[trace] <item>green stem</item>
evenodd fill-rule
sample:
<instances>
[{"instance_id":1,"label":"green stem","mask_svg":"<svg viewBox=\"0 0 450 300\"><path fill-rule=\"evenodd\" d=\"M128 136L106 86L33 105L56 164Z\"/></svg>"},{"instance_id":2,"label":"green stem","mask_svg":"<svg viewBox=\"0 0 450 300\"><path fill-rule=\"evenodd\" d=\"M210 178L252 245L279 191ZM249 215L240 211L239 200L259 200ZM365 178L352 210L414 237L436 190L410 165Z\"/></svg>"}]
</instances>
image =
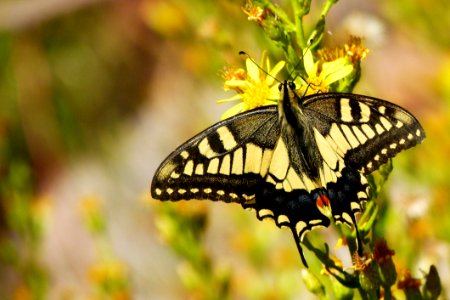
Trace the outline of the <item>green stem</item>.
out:
<instances>
[{"instance_id":1,"label":"green stem","mask_svg":"<svg viewBox=\"0 0 450 300\"><path fill-rule=\"evenodd\" d=\"M328 14L333 4L334 6L335 2L336 4L338 0L329 0L325 2L322 8L321 15L321 17L325 18Z\"/></svg>"},{"instance_id":2,"label":"green stem","mask_svg":"<svg viewBox=\"0 0 450 300\"><path fill-rule=\"evenodd\" d=\"M305 37L303 25L303 17L308 14L310 10L311 0L303 0L301 4L298 0L291 0L291 3L294 14L294 17L296 38L299 48L303 50L302 51L306 48L307 44Z\"/></svg>"}]
</instances>

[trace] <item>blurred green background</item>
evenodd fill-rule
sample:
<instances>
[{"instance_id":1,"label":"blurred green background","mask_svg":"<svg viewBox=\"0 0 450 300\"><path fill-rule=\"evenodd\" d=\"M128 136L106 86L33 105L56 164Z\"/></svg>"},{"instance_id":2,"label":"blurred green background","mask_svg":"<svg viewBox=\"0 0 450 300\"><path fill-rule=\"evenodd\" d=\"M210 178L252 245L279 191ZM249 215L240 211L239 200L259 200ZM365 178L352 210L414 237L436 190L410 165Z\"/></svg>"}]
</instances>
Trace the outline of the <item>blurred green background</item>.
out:
<instances>
[{"instance_id":1,"label":"blurred green background","mask_svg":"<svg viewBox=\"0 0 450 300\"><path fill-rule=\"evenodd\" d=\"M232 96L223 91L220 71L226 65L241 66L243 62L237 51L244 50L258 61L262 51L275 49L255 23L249 22L242 10L245 1L120 0L114 1L90 0L2 0L0 4L0 299L205 299L196 277L167 241L167 235L186 234L166 217L172 208L188 215L200 216L201 242L216 277L223 278L231 299L315 299L302 286L298 254L289 232L277 229L271 222L261 222L238 206L218 203L183 202L172 206L149 199L149 184L155 170L163 158L186 139L218 120L227 107L215 104L216 100ZM425 143L395 158L393 171L383 191L389 202L380 222L390 246L396 251L395 262L401 268L408 268L420 279L431 264L435 264L450 297L450 68L450 2L446 0L371 1L341 0L333 7L328 19L325 42L331 45L342 43L352 34L364 37L370 53L363 63L363 74L355 92L389 100L407 108L420 120L427 134ZM312 233L333 246L338 238L331 228Z\"/></svg>"}]
</instances>

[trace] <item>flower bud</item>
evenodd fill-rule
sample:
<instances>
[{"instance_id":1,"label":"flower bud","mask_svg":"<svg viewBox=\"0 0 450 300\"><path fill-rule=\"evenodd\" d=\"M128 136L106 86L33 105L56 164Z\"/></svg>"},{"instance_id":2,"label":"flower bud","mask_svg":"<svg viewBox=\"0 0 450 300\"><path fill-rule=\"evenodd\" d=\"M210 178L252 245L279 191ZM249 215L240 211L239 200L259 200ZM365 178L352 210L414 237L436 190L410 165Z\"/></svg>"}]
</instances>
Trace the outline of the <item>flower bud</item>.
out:
<instances>
[{"instance_id":1,"label":"flower bud","mask_svg":"<svg viewBox=\"0 0 450 300\"><path fill-rule=\"evenodd\" d=\"M423 291L424 297L427 299L436 299L440 294L442 290L440 279L439 275L435 266L431 264L429 272L426 276L426 280Z\"/></svg>"},{"instance_id":2,"label":"flower bud","mask_svg":"<svg viewBox=\"0 0 450 300\"><path fill-rule=\"evenodd\" d=\"M303 269L301 274L302 276L303 281L307 289L312 293L318 296L319 297L325 297L325 288L321 281L312 273L307 269Z\"/></svg>"},{"instance_id":3,"label":"flower bud","mask_svg":"<svg viewBox=\"0 0 450 300\"><path fill-rule=\"evenodd\" d=\"M354 294L354 290L353 289L346 286L339 282L334 276L330 276L330 279L334 295L335 295L336 299L341 300L349 300L353 299Z\"/></svg>"}]
</instances>

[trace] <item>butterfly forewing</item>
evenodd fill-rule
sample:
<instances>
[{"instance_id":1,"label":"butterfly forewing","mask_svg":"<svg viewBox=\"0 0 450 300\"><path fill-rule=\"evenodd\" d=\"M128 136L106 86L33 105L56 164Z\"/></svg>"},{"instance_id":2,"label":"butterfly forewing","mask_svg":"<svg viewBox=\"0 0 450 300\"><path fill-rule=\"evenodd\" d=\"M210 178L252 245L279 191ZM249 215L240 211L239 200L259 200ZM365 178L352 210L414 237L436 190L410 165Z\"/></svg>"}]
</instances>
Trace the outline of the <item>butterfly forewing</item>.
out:
<instances>
[{"instance_id":1,"label":"butterfly forewing","mask_svg":"<svg viewBox=\"0 0 450 300\"><path fill-rule=\"evenodd\" d=\"M304 100L304 107L311 119L311 123L320 133L322 141L318 145L323 148L323 152L330 152L329 148L344 160L345 165L357 170L366 175L377 169L389 159L401 151L412 147L421 142L425 137L424 130L414 116L399 106L383 100L361 95L351 94L330 93L313 96ZM331 161L336 159L331 156Z\"/></svg>"},{"instance_id":2,"label":"butterfly forewing","mask_svg":"<svg viewBox=\"0 0 450 300\"><path fill-rule=\"evenodd\" d=\"M207 199L241 203L251 201L255 196L255 192L267 172L273 151L280 131L276 107L272 106L262 108L244 113L218 123L197 135L174 151L159 167L152 182L152 195L155 199L166 200L172 200Z\"/></svg>"}]
</instances>

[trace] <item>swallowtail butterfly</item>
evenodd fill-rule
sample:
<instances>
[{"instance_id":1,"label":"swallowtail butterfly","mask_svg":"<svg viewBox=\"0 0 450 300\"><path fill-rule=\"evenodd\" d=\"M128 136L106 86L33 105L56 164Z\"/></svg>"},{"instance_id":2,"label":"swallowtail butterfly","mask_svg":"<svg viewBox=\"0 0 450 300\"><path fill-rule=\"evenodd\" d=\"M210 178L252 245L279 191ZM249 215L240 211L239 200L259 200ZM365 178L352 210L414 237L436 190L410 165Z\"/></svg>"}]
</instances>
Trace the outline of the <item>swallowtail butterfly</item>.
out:
<instances>
[{"instance_id":1,"label":"swallowtail butterfly","mask_svg":"<svg viewBox=\"0 0 450 300\"><path fill-rule=\"evenodd\" d=\"M151 185L151 194L154 199L175 201L179 200L200 199L240 203L242 207L255 209L258 219L272 218L278 227L288 227L292 232L303 263L307 266L300 244L301 240L308 231L317 227L330 225L330 220L324 212L323 206L327 207L335 222L356 225L355 213L361 211L361 204L368 199L369 187L366 176L403 150L413 147L425 138L424 130L414 116L401 107L386 101L362 95L339 93L325 93L302 97L296 95L294 83L286 81L280 84L281 98L278 105L264 106L242 113L213 125L184 143L165 159L156 172Z\"/></svg>"}]
</instances>

